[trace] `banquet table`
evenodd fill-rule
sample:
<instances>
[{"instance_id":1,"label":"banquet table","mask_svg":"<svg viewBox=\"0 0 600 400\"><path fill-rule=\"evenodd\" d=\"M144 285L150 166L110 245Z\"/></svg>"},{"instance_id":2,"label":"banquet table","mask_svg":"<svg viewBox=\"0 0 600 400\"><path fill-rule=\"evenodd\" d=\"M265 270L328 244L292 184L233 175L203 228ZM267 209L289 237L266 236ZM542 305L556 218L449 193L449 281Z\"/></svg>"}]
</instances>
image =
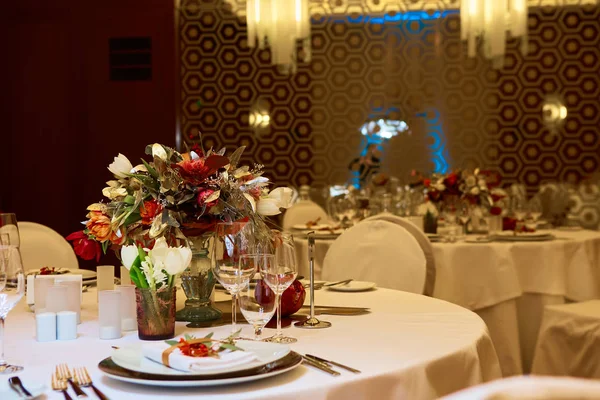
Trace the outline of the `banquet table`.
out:
<instances>
[{"instance_id":1,"label":"banquet table","mask_svg":"<svg viewBox=\"0 0 600 400\"><path fill-rule=\"evenodd\" d=\"M51 374L56 364L66 362L72 367L83 366L87 367L97 387L112 399L160 399L168 397L215 399L274 399L299 398L324 399L369 398L422 399L435 398L461 389L497 378L501 375L498 361L484 322L475 314L463 308L444 301L413 294L384 289L360 293L337 293L326 290L316 290L316 303L320 305L370 307L371 313L358 316L319 316L333 324L332 328L320 330L307 330L291 327L285 329L285 334L298 338L298 342L291 345L293 351L318 355L362 370L361 374L345 372L336 377L304 365L284 374L258 381L218 387L190 388L152 387L121 382L105 376L97 367L99 361L111 355L111 346L124 346L138 341L137 331L125 332L122 338L114 340L99 340L98 333L96 291L83 294L82 322L78 329L78 339L71 341L39 342L35 341L35 327L34 316L22 302L8 315L6 327L6 358L15 363L20 363L26 368L18 374L28 388L46 386L49 399L62 399L62 394L49 390ZM228 336L231 325L191 330L178 321L175 334L189 333L198 336L214 332L216 338ZM6 379L2 379L0 386L0 399L6 387ZM251 337L251 327L244 325L243 334ZM216 300L227 300L227 296L219 291ZM265 329L264 336L274 333L272 329ZM180 290L178 303L182 303L183 296Z\"/></svg>"},{"instance_id":2,"label":"banquet table","mask_svg":"<svg viewBox=\"0 0 600 400\"><path fill-rule=\"evenodd\" d=\"M557 239L548 241L471 243L460 240L455 243L432 243L437 272L434 296L477 312L487 324L505 376L519 374L530 370L544 305L561 304L567 301L583 301L600 298L600 232L587 230L550 230ZM295 238L297 254L300 260L300 274L307 274L307 245L305 239ZM317 239L315 263L319 263L324 257L333 239ZM323 264L315 266L315 279L320 279Z\"/></svg>"}]
</instances>

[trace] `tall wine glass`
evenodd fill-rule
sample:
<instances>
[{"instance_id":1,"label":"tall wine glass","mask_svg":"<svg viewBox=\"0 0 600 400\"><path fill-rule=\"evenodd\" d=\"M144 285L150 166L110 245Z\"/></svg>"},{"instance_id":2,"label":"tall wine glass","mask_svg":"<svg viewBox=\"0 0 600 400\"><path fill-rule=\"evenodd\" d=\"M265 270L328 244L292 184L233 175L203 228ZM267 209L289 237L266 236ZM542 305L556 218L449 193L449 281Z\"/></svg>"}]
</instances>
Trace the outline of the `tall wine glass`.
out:
<instances>
[{"instance_id":1,"label":"tall wine glass","mask_svg":"<svg viewBox=\"0 0 600 400\"><path fill-rule=\"evenodd\" d=\"M465 236L468 232L468 224L471 218L471 209L470 205L466 202L462 202L458 211L458 218L460 222L463 227L463 233Z\"/></svg>"},{"instance_id":2,"label":"tall wine glass","mask_svg":"<svg viewBox=\"0 0 600 400\"><path fill-rule=\"evenodd\" d=\"M0 258L0 279L2 282L0 292L0 373L4 374L13 373L23 369L22 367L9 364L4 357L4 326L6 317L9 312L21 299L25 292L25 277L20 254L17 246L6 243L4 238L0 245L0 253L3 255Z\"/></svg>"},{"instance_id":3,"label":"tall wine glass","mask_svg":"<svg viewBox=\"0 0 600 400\"><path fill-rule=\"evenodd\" d=\"M260 279L255 286L247 285L239 293L239 303L241 312L247 322L253 326L256 341L260 341L263 328L272 318L276 310L277 305L276 298L269 290L268 294L264 289L265 283ZM266 265L275 263L275 256L271 254L255 254L253 255L242 255L240 258L240 265L248 264L256 266L259 271L262 269L269 269Z\"/></svg>"},{"instance_id":4,"label":"tall wine glass","mask_svg":"<svg viewBox=\"0 0 600 400\"><path fill-rule=\"evenodd\" d=\"M213 243L213 247L211 264L214 275L223 286L232 296L232 331L236 332L237 315L237 295L249 282L256 271L253 264L240 264L240 257L244 254L252 254L255 246L253 237L251 224L246 222L217 223L216 235Z\"/></svg>"},{"instance_id":5,"label":"tall wine glass","mask_svg":"<svg viewBox=\"0 0 600 400\"><path fill-rule=\"evenodd\" d=\"M297 276L297 260L292 235L285 233L276 233L274 240L274 263L262 263L259 265L262 278L272 291L275 293L277 302L277 331L276 335L264 341L280 343L296 343L297 339L283 335L281 327L281 297L284 291L293 283Z\"/></svg>"}]
</instances>

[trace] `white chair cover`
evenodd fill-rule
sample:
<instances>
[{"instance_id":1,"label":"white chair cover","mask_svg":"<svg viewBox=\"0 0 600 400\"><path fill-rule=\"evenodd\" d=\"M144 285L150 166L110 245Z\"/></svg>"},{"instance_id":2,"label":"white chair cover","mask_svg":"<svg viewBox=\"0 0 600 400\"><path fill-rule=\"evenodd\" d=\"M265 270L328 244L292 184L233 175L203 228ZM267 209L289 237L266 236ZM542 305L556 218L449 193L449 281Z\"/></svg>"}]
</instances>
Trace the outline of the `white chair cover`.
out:
<instances>
[{"instance_id":1,"label":"white chair cover","mask_svg":"<svg viewBox=\"0 0 600 400\"><path fill-rule=\"evenodd\" d=\"M529 376L520 376L505 379L497 380L462 390L442 398L445 400L507 400L511 399L528 400L595 400L600 398L600 382L585 379Z\"/></svg>"},{"instance_id":2,"label":"white chair cover","mask_svg":"<svg viewBox=\"0 0 600 400\"><path fill-rule=\"evenodd\" d=\"M542 322L539 333L532 369L532 373L542 375L561 375L587 378L600 379L600 364L598 360L598 351L600 343L600 300L591 300L586 302L558 305L550 305L545 307Z\"/></svg>"},{"instance_id":3,"label":"white chair cover","mask_svg":"<svg viewBox=\"0 0 600 400\"><path fill-rule=\"evenodd\" d=\"M310 200L301 200L285 211L283 218L283 230L288 231L295 225L300 224L304 224L310 221L314 221L320 217L320 223L325 223L329 222L329 218L324 209L314 202Z\"/></svg>"},{"instance_id":4,"label":"white chair cover","mask_svg":"<svg viewBox=\"0 0 600 400\"><path fill-rule=\"evenodd\" d=\"M79 269L77 258L71 245L60 234L48 227L37 223L19 221L18 225L20 237L20 250L23 262L24 271L35 269L39 269L46 266L56 268Z\"/></svg>"},{"instance_id":5,"label":"white chair cover","mask_svg":"<svg viewBox=\"0 0 600 400\"><path fill-rule=\"evenodd\" d=\"M394 223L406 229L417 241L425 256L426 262L426 278L424 288L422 292L424 295L433 296L436 277L436 270L433 249L429 240L422 230L410 221L401 217L388 213L381 213L366 219L365 221L374 220L382 220Z\"/></svg>"},{"instance_id":6,"label":"white chair cover","mask_svg":"<svg viewBox=\"0 0 600 400\"><path fill-rule=\"evenodd\" d=\"M323 279L331 281L341 280L349 278L362 281L373 281L380 287L422 294L426 275L426 261L425 256L416 239L404 228L391 222L375 221L364 221L347 230L333 243L324 259Z\"/></svg>"}]
</instances>

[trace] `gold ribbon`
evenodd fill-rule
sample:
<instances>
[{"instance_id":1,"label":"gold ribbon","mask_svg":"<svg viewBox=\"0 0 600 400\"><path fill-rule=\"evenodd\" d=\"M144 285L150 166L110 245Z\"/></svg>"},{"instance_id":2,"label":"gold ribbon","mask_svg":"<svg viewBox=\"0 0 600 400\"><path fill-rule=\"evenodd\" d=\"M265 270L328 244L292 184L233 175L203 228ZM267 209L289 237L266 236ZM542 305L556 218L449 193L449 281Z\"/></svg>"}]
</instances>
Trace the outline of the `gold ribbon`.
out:
<instances>
[{"instance_id":1,"label":"gold ribbon","mask_svg":"<svg viewBox=\"0 0 600 400\"><path fill-rule=\"evenodd\" d=\"M178 343L170 347L163 351L162 356L162 362L165 366L170 367L169 362L169 357L171 353L175 350L187 345L217 341L210 338L200 338L198 339L194 339L188 340L182 343Z\"/></svg>"}]
</instances>

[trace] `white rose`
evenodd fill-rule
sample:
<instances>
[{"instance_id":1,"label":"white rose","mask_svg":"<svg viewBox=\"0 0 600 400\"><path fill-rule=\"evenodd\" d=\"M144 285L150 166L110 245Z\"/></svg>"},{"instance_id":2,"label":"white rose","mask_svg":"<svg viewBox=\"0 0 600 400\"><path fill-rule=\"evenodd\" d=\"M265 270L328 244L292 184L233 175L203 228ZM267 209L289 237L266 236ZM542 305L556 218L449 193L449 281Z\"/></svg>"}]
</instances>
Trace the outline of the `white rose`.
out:
<instances>
[{"instance_id":1,"label":"white rose","mask_svg":"<svg viewBox=\"0 0 600 400\"><path fill-rule=\"evenodd\" d=\"M126 178L129 173L133 167L131 163L126 156L120 153L115 157L113 162L108 167L109 171L113 173L117 178Z\"/></svg>"}]
</instances>

